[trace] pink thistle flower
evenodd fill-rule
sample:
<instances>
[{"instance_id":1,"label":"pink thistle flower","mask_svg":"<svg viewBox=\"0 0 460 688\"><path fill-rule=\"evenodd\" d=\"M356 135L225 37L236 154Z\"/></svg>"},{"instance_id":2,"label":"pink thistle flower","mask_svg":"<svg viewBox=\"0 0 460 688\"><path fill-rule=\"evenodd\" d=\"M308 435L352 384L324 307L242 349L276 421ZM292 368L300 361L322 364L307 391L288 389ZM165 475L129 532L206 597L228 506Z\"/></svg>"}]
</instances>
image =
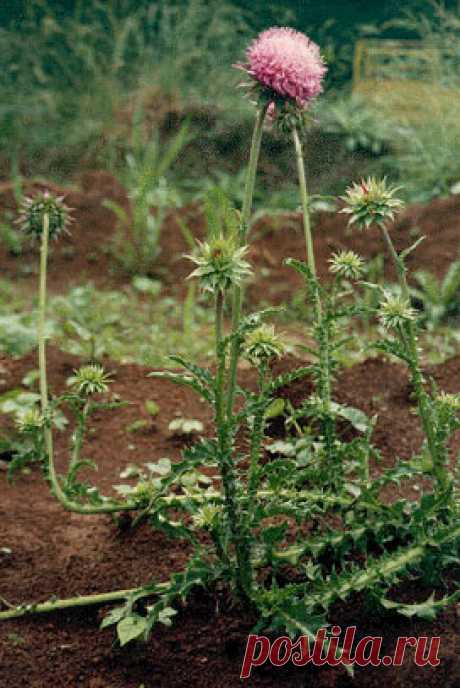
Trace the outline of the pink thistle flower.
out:
<instances>
[{"instance_id":1,"label":"pink thistle flower","mask_svg":"<svg viewBox=\"0 0 460 688\"><path fill-rule=\"evenodd\" d=\"M283 27L274 27L263 32L251 43L246 52L247 64L236 65L242 69L264 88L271 89L274 93L283 98L294 100L300 107L304 107L322 91L322 81L327 70L321 57L319 47L305 35L291 28Z\"/></svg>"}]
</instances>

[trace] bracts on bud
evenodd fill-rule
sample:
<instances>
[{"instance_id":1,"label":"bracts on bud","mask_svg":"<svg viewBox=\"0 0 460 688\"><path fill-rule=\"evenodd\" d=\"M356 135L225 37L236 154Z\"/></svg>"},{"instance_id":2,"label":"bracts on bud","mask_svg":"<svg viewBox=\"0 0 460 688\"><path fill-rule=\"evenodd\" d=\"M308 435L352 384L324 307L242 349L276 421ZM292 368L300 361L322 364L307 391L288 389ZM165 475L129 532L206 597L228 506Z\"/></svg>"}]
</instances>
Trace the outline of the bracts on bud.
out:
<instances>
[{"instance_id":1,"label":"bracts on bud","mask_svg":"<svg viewBox=\"0 0 460 688\"><path fill-rule=\"evenodd\" d=\"M68 228L72 221L71 214L71 209L65 205L63 196L55 196L46 191L37 193L34 197L24 197L20 209L20 214L16 222L25 233L35 238L39 237L43 234L44 217L48 215L49 227L49 238L56 239L60 234L68 232Z\"/></svg>"}]
</instances>

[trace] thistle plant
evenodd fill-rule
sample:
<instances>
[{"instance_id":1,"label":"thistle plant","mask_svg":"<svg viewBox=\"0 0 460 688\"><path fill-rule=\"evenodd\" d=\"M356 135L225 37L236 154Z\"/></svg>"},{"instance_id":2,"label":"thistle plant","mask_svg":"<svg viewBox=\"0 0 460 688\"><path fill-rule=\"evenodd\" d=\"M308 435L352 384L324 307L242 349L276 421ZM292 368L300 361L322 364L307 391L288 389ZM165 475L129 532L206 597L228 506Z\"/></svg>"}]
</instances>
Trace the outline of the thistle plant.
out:
<instances>
[{"instance_id":1,"label":"thistle plant","mask_svg":"<svg viewBox=\"0 0 460 688\"><path fill-rule=\"evenodd\" d=\"M179 356L170 357L178 371L156 371L149 376L189 387L210 407L215 421L212 434L183 449L181 459L174 463L164 458L137 471L138 483L117 485L118 501L103 496L93 487L77 480L87 423L93 411L118 407L110 396L110 378L100 366L88 365L76 371L63 395L48 399L44 329L48 240L50 233L49 209L41 215L40 307L38 331L40 370L41 409L21 421L24 431L42 438L42 464L53 493L66 509L84 514L131 512L133 526L142 521L189 544L193 551L185 568L160 584L152 577L141 587L16 607L0 612L0 619L78 606L120 601L104 619L101 627L116 626L120 644L147 637L156 624L170 625L178 604L197 586L226 585L238 602L258 615L258 627L311 637L326 623L330 605L355 593L366 591L386 607L413 614L418 610L386 598L389 589L403 577L427 568L435 555L439 570L456 559L460 540L459 509L455 486L422 496L419 502L398 500L388 505L381 502L381 489L426 473L424 462L401 462L373 478L369 470L371 422L361 413L333 402L330 392L338 320L347 309L338 305L346 282L360 277L364 261L349 251L331 257L330 269L335 278L331 292L325 291L316 276L303 157L297 128L306 103L325 70L309 40L288 29L268 31L247 53L254 66L245 70L256 80L253 91L261 96L250 156L244 206L240 216L221 192L214 193L207 205L208 236L190 257L195 266L191 276L212 301L215 317L215 350L213 364L207 369ZM283 341L267 321L274 309L242 315L242 294L251 270L247 257L248 228L263 121L271 101L291 130L296 145L308 263L291 262L304 276L313 304L317 362L277 376L272 364L284 354ZM280 389L307 376L315 377L318 392L294 412L294 422L301 428L302 454L271 447L274 460L266 460L267 430ZM410 339L414 321L408 298L401 301L384 300L381 320L401 338L384 342L388 349L403 353L412 370L420 374ZM430 398L420 384L416 389L433 411L434 450L440 451L458 420L459 398L437 393ZM58 477L53 460L52 419L61 403L69 407L76 419L67 474ZM338 416L348 420L365 436L346 443L338 441L333 423ZM249 362L255 389L240 385L236 374L241 356ZM434 613L459 598L455 593L435 601L431 598L423 605L423 613ZM321 434L303 432L301 414L320 418ZM326 466L315 467L315 445L326 446ZM437 479L446 470L437 453L432 463ZM315 79L310 83L304 71L295 71L306 63ZM286 582L286 574L295 569L294 582ZM138 602L145 597L150 601L140 609ZM225 315L231 310L230 327Z\"/></svg>"},{"instance_id":2,"label":"thistle plant","mask_svg":"<svg viewBox=\"0 0 460 688\"><path fill-rule=\"evenodd\" d=\"M402 208L403 203L396 195L399 187L389 187L385 179L368 178L349 187L342 199L346 206L340 211L349 215L349 224L365 230L374 225L379 228L396 271L400 288L400 297L389 294L381 287L376 287L381 291L382 301L377 315L385 329L394 334L378 343L379 348L398 357L408 366L426 441L424 452L428 453L439 495L450 489L451 480L448 473L448 464L449 454L445 439L445 424L440 420L440 405L427 390L421 367L418 342L418 324L415 310L411 306L411 294L407 279L406 258L424 238L419 238L412 246L398 254L395 248L389 232L389 224L393 221L396 212ZM449 435L454 431L457 422L452 419Z\"/></svg>"},{"instance_id":3,"label":"thistle plant","mask_svg":"<svg viewBox=\"0 0 460 688\"><path fill-rule=\"evenodd\" d=\"M107 405L103 403L89 403L89 397L107 390L109 378L101 367L93 365L85 366L76 372L72 381L73 389L71 393L54 399L50 403L48 390L46 356L46 327L47 275L49 238L57 239L68 227L71 222L70 211L63 202L63 198L53 196L47 191L34 197L25 199L21 209L20 222L25 232L40 241L39 300L38 308L37 329L40 394L40 412L34 411L34 423L31 423L32 415L27 419L23 419L24 430L35 435L37 451L43 450L43 469L53 493L66 509L80 513L113 513L127 508L125 504L116 505L111 500L101 497L94 488L87 494L82 489L76 489L76 473L86 464L80 460L80 452L87 421L90 414L96 410ZM53 438L52 425L57 408L63 403L68 403L77 417L77 430L73 439L73 446L68 473L64 480L57 475L54 460ZM82 503L81 497L90 496L90 503Z\"/></svg>"},{"instance_id":4,"label":"thistle plant","mask_svg":"<svg viewBox=\"0 0 460 688\"><path fill-rule=\"evenodd\" d=\"M268 104L270 118L281 133L292 138L296 157L306 251L306 264L290 261L291 265L303 275L313 306L313 334L318 348L313 353L318 362L315 368L316 391L320 404L316 405L325 451L325 472L329 473L337 455L336 448L335 424L331 393L332 379L334 364L334 345L333 341L336 319L335 309L329 300L327 309L322 302L325 296L317 277L313 238L310 214L310 198L308 192L302 141L309 119L309 105L321 93L326 67L321 57L319 47L303 34L288 28L274 28L262 33L247 50L247 63L241 66L251 78L249 88L252 96L262 103ZM343 276L343 268L338 271Z\"/></svg>"}]
</instances>

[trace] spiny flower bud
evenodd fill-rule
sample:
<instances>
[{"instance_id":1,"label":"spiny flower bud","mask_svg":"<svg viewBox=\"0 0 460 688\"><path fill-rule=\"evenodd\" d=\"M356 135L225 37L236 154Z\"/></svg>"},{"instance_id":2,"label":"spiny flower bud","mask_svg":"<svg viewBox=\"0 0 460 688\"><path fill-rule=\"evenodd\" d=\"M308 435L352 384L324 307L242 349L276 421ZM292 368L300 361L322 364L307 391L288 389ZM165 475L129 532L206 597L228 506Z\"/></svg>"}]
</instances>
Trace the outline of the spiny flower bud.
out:
<instances>
[{"instance_id":1,"label":"spiny flower bud","mask_svg":"<svg viewBox=\"0 0 460 688\"><path fill-rule=\"evenodd\" d=\"M383 303L380 305L379 318L384 327L388 329L392 329L400 327L415 319L416 312L410 305L408 301L399 297L392 296L387 294Z\"/></svg>"},{"instance_id":2,"label":"spiny flower bud","mask_svg":"<svg viewBox=\"0 0 460 688\"><path fill-rule=\"evenodd\" d=\"M271 120L278 131L284 135L290 135L296 129L301 132L310 124L314 122L312 117L308 110L300 108L297 104L289 101L274 99L271 104L267 112L269 120Z\"/></svg>"},{"instance_id":3,"label":"spiny flower bud","mask_svg":"<svg viewBox=\"0 0 460 688\"><path fill-rule=\"evenodd\" d=\"M64 198L51 195L48 191L38 193L32 197L25 197L21 203L20 212L17 222L21 227L24 232L35 237L42 236L45 215L47 215L49 220L49 234L50 238L56 238L62 233L68 231L68 226L72 221L70 214L71 210L63 202Z\"/></svg>"},{"instance_id":4,"label":"spiny flower bud","mask_svg":"<svg viewBox=\"0 0 460 688\"><path fill-rule=\"evenodd\" d=\"M142 480L137 483L129 493L129 500L135 503L140 506L147 506L158 493L158 487L151 481Z\"/></svg>"},{"instance_id":5,"label":"spiny flower bud","mask_svg":"<svg viewBox=\"0 0 460 688\"><path fill-rule=\"evenodd\" d=\"M100 393L106 392L110 381L110 376L101 366L94 364L90 364L82 367L74 372L74 376L69 381L70 385L76 388L77 392L84 396L88 396Z\"/></svg>"},{"instance_id":6,"label":"spiny flower bud","mask_svg":"<svg viewBox=\"0 0 460 688\"><path fill-rule=\"evenodd\" d=\"M329 271L344 279L358 280L362 276L364 269L364 262L362 258L352 251L341 251L339 254L333 254L332 259L329 259L330 266Z\"/></svg>"},{"instance_id":7,"label":"spiny flower bud","mask_svg":"<svg viewBox=\"0 0 460 688\"><path fill-rule=\"evenodd\" d=\"M403 206L403 202L400 199L394 198L394 194L398 191L400 187L387 187L386 179L378 180L370 176L367 180L362 179L359 184L355 183L346 190L346 194L340 198L345 201L346 205L340 212L345 213L350 215L348 224L356 224L360 230L366 229L375 224L382 227L389 221L393 221L395 212Z\"/></svg>"},{"instance_id":8,"label":"spiny flower bud","mask_svg":"<svg viewBox=\"0 0 460 688\"><path fill-rule=\"evenodd\" d=\"M285 350L284 344L281 340L275 333L274 327L269 325L262 325L248 334L246 338L244 350L245 357L255 366L271 361L272 359L279 358L284 354Z\"/></svg>"},{"instance_id":9,"label":"spiny flower bud","mask_svg":"<svg viewBox=\"0 0 460 688\"><path fill-rule=\"evenodd\" d=\"M198 242L200 253L196 256L186 256L198 266L189 276L189 278L199 278L201 286L205 291L215 292L220 291L224 292L233 286L238 285L251 274L250 264L243 259L249 248L237 246L233 238L216 237L205 243Z\"/></svg>"},{"instance_id":10,"label":"spiny flower bud","mask_svg":"<svg viewBox=\"0 0 460 688\"><path fill-rule=\"evenodd\" d=\"M436 400L438 404L455 413L460 412L460 394L454 394L442 392L436 396Z\"/></svg>"},{"instance_id":11,"label":"spiny flower bud","mask_svg":"<svg viewBox=\"0 0 460 688\"><path fill-rule=\"evenodd\" d=\"M16 426L20 433L33 433L37 430L43 427L43 418L38 408L31 408L21 412L17 415L15 420Z\"/></svg>"},{"instance_id":12,"label":"spiny flower bud","mask_svg":"<svg viewBox=\"0 0 460 688\"><path fill-rule=\"evenodd\" d=\"M195 527L199 528L212 529L216 524L216 522L222 510L220 506L211 504L208 504L197 510L197 511L192 517L193 523Z\"/></svg>"}]
</instances>

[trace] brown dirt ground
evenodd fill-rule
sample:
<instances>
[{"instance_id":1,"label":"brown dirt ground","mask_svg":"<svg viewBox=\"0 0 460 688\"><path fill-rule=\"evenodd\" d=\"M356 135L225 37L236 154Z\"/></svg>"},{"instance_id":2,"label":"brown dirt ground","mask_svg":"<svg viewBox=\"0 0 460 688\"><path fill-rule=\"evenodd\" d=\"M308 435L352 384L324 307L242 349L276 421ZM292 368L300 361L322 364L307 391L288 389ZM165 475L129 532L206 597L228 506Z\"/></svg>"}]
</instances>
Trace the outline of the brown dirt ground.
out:
<instances>
[{"instance_id":1,"label":"brown dirt ground","mask_svg":"<svg viewBox=\"0 0 460 688\"><path fill-rule=\"evenodd\" d=\"M146 647L117 649L112 630L98 630L103 609L83 609L3 622L0 626L0 688L128 688L186 688L232 688L240 685L239 674L246 639L254 621L245 611L233 606L222 590L195 593L181 611L171 629L157 628ZM10 487L0 473L0 503L1 547L11 548L12 554L0 554L0 595L12 602L47 600L52 594L62 597L136 586L153 578L161 580L184 565L187 553L182 545L143 525L133 532L119 529L109 518L87 517L66 513L53 501L37 469ZM188 391L165 382L146 378L147 368L107 364L114 376L113 392L132 403L118 412L101 412L93 421L95 432L89 434L85 455L96 460L100 468L92 480L107 492L127 463L180 455L180 442L168 436L167 425L176 413L203 420L206 432L211 431L209 414ZM399 635L441 635L441 665L437 668L416 669L409 660L400 668L359 669L352 683L341 669L256 669L247 684L256 688L316 686L320 688L377 688L383 680L393 688L415 688L422 680L426 688L452 688L460 686L459 617L455 607L444 611L433 624L393 615L378 616L358 598L335 607L331 620L344 626L356 623L360 634L384 635L384 652L391 652ZM340 374L334 398L359 407L369 414L380 413L374 438L387 466L398 456L407 457L419 449L421 438L419 423L413 412L407 375L400 366L377 359L371 359ZM64 389L66 379L80 361L51 347L49 353L50 386L54 394ZM36 366L35 353L18 360L0 359L1 390L18 387L25 373ZM441 388L451 392L460 388L460 356L430 370ZM136 419L145 418L144 399L154 399L161 407L150 428L130 435L125 428ZM426 599L430 591L408 583L397 592L406 600ZM296 404L304 395L310 383L304 382L282 391ZM59 467L63 467L69 432L58 434L56 446ZM454 449L460 449L460 437L454 437ZM292 366L292 361L280 364L281 370ZM417 495L408 487L407 494Z\"/></svg>"},{"instance_id":2,"label":"brown dirt ground","mask_svg":"<svg viewBox=\"0 0 460 688\"><path fill-rule=\"evenodd\" d=\"M100 287L112 287L127 281L127 276L117 271L109 251L110 241L115 229L115 219L113 213L102 205L105 198L116 201L127 207L128 202L124 190L110 174L105 172L87 172L81 176L72 189L59 188L54 185L47 185L53 192L66 194L67 204L73 208L75 220L71 234L53 245L50 261L49 280L51 292L62 292L72 285L90 280ZM262 218L253 229L250 257L255 269L255 278L248 290L249 298L255 303L265 302L276 303L291 299L294 292L301 287L301 280L293 270L282 265L285 257L303 258L305 251L300 216L294 213L279 219ZM398 250L407 247L421 234L426 238L408 260L408 265L429 270L442 277L452 261L460 258L458 237L460 220L460 194L449 198L433 200L429 205L415 205L408 208L400 215L391 230ZM331 253L343 249L352 249L370 259L383 252L383 242L376 228L364 233L346 228L346 215L334 213L319 213L314 219L315 249L320 277L326 277ZM162 278L170 291L182 293L184 278L190 273L190 262L181 256L190 251L179 229L176 216L172 213L163 229L161 254L156 265L152 267L152 275ZM7 254L4 247L0 247L0 260L4 277L21 280L23 284L35 286L37 266L36 247L28 245L20 259ZM179 211L195 236L202 237L204 232L202 215L196 207L188 207ZM0 211L14 211L15 203L11 183L0 183ZM28 194L44 186L40 182L25 186ZM389 278L393 277L392 267L387 260L385 269Z\"/></svg>"}]
</instances>

